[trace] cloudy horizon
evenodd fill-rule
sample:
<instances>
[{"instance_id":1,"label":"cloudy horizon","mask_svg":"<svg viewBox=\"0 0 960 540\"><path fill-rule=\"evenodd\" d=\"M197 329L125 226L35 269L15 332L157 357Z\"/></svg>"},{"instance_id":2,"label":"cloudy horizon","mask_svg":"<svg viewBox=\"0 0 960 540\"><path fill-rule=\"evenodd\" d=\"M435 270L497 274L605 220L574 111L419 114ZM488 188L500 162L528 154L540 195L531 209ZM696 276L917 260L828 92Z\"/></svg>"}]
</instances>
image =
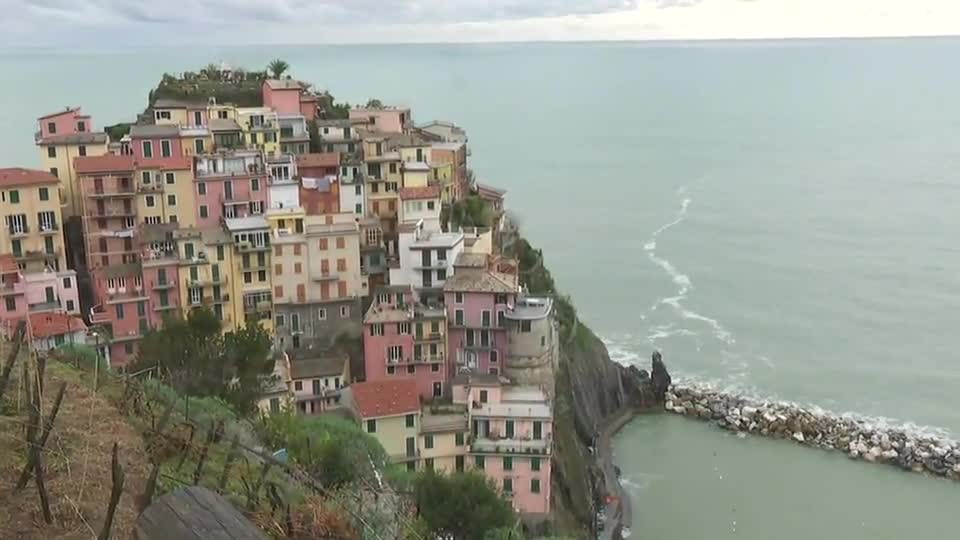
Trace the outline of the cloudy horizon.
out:
<instances>
[{"instance_id":1,"label":"cloudy horizon","mask_svg":"<svg viewBox=\"0 0 960 540\"><path fill-rule=\"evenodd\" d=\"M150 4L125 0L0 0L12 23L0 39L5 46L117 46L197 44L235 45L240 44L376 43L704 39L730 39L935 36L960 34L960 0L207 0L200 3L176 0Z\"/></svg>"}]
</instances>

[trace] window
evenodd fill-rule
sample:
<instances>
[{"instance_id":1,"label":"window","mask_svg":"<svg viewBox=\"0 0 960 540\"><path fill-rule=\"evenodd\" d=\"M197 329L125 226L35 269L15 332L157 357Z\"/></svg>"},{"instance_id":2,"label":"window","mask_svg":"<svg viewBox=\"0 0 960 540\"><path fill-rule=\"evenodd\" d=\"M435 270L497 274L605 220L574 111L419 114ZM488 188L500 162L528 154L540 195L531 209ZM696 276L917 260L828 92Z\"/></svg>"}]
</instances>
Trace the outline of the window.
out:
<instances>
[{"instance_id":1,"label":"window","mask_svg":"<svg viewBox=\"0 0 960 540\"><path fill-rule=\"evenodd\" d=\"M143 141L142 144L143 156L146 158L152 158L153 154L152 141Z\"/></svg>"},{"instance_id":2,"label":"window","mask_svg":"<svg viewBox=\"0 0 960 540\"><path fill-rule=\"evenodd\" d=\"M250 187L251 191L260 191L260 183L259 178L252 178L250 182Z\"/></svg>"},{"instance_id":3,"label":"window","mask_svg":"<svg viewBox=\"0 0 960 540\"><path fill-rule=\"evenodd\" d=\"M156 119L167 119L167 120L171 119L171 112L166 110L157 110L156 113Z\"/></svg>"},{"instance_id":4,"label":"window","mask_svg":"<svg viewBox=\"0 0 960 540\"><path fill-rule=\"evenodd\" d=\"M16 297L12 296L7 296L5 299L6 311L16 311Z\"/></svg>"},{"instance_id":5,"label":"window","mask_svg":"<svg viewBox=\"0 0 960 540\"><path fill-rule=\"evenodd\" d=\"M137 311L138 317L145 317L146 315L146 303L144 302L137 302Z\"/></svg>"},{"instance_id":6,"label":"window","mask_svg":"<svg viewBox=\"0 0 960 540\"><path fill-rule=\"evenodd\" d=\"M464 312L462 309L459 309L455 310L455 325L459 326L463 326L464 324Z\"/></svg>"},{"instance_id":7,"label":"window","mask_svg":"<svg viewBox=\"0 0 960 540\"><path fill-rule=\"evenodd\" d=\"M123 319L124 317L124 308L123 304L116 304L115 308L116 314L116 318L119 319Z\"/></svg>"},{"instance_id":8,"label":"window","mask_svg":"<svg viewBox=\"0 0 960 540\"><path fill-rule=\"evenodd\" d=\"M499 351L495 349L490 350L490 362L493 363L497 363L499 359Z\"/></svg>"},{"instance_id":9,"label":"window","mask_svg":"<svg viewBox=\"0 0 960 540\"><path fill-rule=\"evenodd\" d=\"M508 303L507 295L505 294L499 293L495 295L495 304L499 304L504 305Z\"/></svg>"},{"instance_id":10,"label":"window","mask_svg":"<svg viewBox=\"0 0 960 540\"><path fill-rule=\"evenodd\" d=\"M462 292L456 292L455 294L455 298L454 303L457 304L463 304L464 300L464 296Z\"/></svg>"},{"instance_id":11,"label":"window","mask_svg":"<svg viewBox=\"0 0 960 540\"><path fill-rule=\"evenodd\" d=\"M167 202L168 206L176 206L177 202L175 194L168 194L167 197Z\"/></svg>"},{"instance_id":12,"label":"window","mask_svg":"<svg viewBox=\"0 0 960 540\"><path fill-rule=\"evenodd\" d=\"M20 202L19 191L17 190L11 190L9 193L10 203L14 204L18 204Z\"/></svg>"},{"instance_id":13,"label":"window","mask_svg":"<svg viewBox=\"0 0 960 540\"><path fill-rule=\"evenodd\" d=\"M484 327L491 327L491 312L488 310L483 310L481 313L481 325Z\"/></svg>"},{"instance_id":14,"label":"window","mask_svg":"<svg viewBox=\"0 0 960 540\"><path fill-rule=\"evenodd\" d=\"M434 210L435 208L435 202L431 200L427 202L427 209L430 210Z\"/></svg>"},{"instance_id":15,"label":"window","mask_svg":"<svg viewBox=\"0 0 960 540\"><path fill-rule=\"evenodd\" d=\"M413 414L408 414L405 418L405 426L409 428L415 427L415 415Z\"/></svg>"},{"instance_id":16,"label":"window","mask_svg":"<svg viewBox=\"0 0 960 540\"><path fill-rule=\"evenodd\" d=\"M403 351L402 345L394 345L387 348L387 355L388 361L396 363L402 359Z\"/></svg>"},{"instance_id":17,"label":"window","mask_svg":"<svg viewBox=\"0 0 960 540\"><path fill-rule=\"evenodd\" d=\"M515 436L515 425L513 420L506 420L505 425L505 434L506 438L511 439Z\"/></svg>"},{"instance_id":18,"label":"window","mask_svg":"<svg viewBox=\"0 0 960 540\"><path fill-rule=\"evenodd\" d=\"M312 393L315 395L322 395L321 381L317 379L313 379L315 380L312 380Z\"/></svg>"},{"instance_id":19,"label":"window","mask_svg":"<svg viewBox=\"0 0 960 540\"><path fill-rule=\"evenodd\" d=\"M446 270L444 269L438 269L436 272L436 279L439 281L444 281L446 278Z\"/></svg>"},{"instance_id":20,"label":"window","mask_svg":"<svg viewBox=\"0 0 960 540\"><path fill-rule=\"evenodd\" d=\"M464 456L462 455L457 455L455 458L455 462L456 472L460 473L464 472Z\"/></svg>"},{"instance_id":21,"label":"window","mask_svg":"<svg viewBox=\"0 0 960 540\"><path fill-rule=\"evenodd\" d=\"M485 465L485 461L484 456L475 456L475 464L476 468L483 469L484 469Z\"/></svg>"},{"instance_id":22,"label":"window","mask_svg":"<svg viewBox=\"0 0 960 540\"><path fill-rule=\"evenodd\" d=\"M318 311L318 320L326 320L327 317L327 313L325 308L319 308ZM381 332L379 335L383 335L382 330L382 325L373 325L376 326L380 326L381 328ZM373 335L377 335L378 334L371 334Z\"/></svg>"},{"instance_id":23,"label":"window","mask_svg":"<svg viewBox=\"0 0 960 540\"><path fill-rule=\"evenodd\" d=\"M145 203L146 207L151 207L149 208L155 207L155 200L153 195L147 195L145 198Z\"/></svg>"},{"instance_id":24,"label":"window","mask_svg":"<svg viewBox=\"0 0 960 540\"><path fill-rule=\"evenodd\" d=\"M503 470L508 471L514 470L513 469L513 458L510 456L505 456L502 458L503 462Z\"/></svg>"},{"instance_id":25,"label":"window","mask_svg":"<svg viewBox=\"0 0 960 540\"><path fill-rule=\"evenodd\" d=\"M389 375L393 375L395 372L395 367L391 365L389 366L387 366L387 374Z\"/></svg>"},{"instance_id":26,"label":"window","mask_svg":"<svg viewBox=\"0 0 960 540\"><path fill-rule=\"evenodd\" d=\"M58 168L56 167L51 167L50 169L50 173L54 176L59 178L58 172Z\"/></svg>"},{"instance_id":27,"label":"window","mask_svg":"<svg viewBox=\"0 0 960 540\"><path fill-rule=\"evenodd\" d=\"M530 463L530 467L532 471L540 471L541 469L541 465L540 458L531 458Z\"/></svg>"},{"instance_id":28,"label":"window","mask_svg":"<svg viewBox=\"0 0 960 540\"><path fill-rule=\"evenodd\" d=\"M226 110L219 110L217 111L218 115L218 119L228 119L228 111Z\"/></svg>"},{"instance_id":29,"label":"window","mask_svg":"<svg viewBox=\"0 0 960 540\"><path fill-rule=\"evenodd\" d=\"M542 421L535 421L533 425L533 440L541 440L543 436L542 429Z\"/></svg>"},{"instance_id":30,"label":"window","mask_svg":"<svg viewBox=\"0 0 960 540\"><path fill-rule=\"evenodd\" d=\"M501 310L497 312L497 327L500 328L504 328L505 326L505 312Z\"/></svg>"},{"instance_id":31,"label":"window","mask_svg":"<svg viewBox=\"0 0 960 540\"><path fill-rule=\"evenodd\" d=\"M261 270L259 271L258 272L258 281L263 282L267 280L266 274L266 270Z\"/></svg>"},{"instance_id":32,"label":"window","mask_svg":"<svg viewBox=\"0 0 960 540\"><path fill-rule=\"evenodd\" d=\"M340 306L340 317L343 318L349 318L350 316L350 307L345 305L344 306Z\"/></svg>"},{"instance_id":33,"label":"window","mask_svg":"<svg viewBox=\"0 0 960 540\"><path fill-rule=\"evenodd\" d=\"M520 326L520 332L524 333L528 333L531 332L531 321L529 320L522 320Z\"/></svg>"},{"instance_id":34,"label":"window","mask_svg":"<svg viewBox=\"0 0 960 540\"><path fill-rule=\"evenodd\" d=\"M424 438L424 448L427 449L433 449L434 447L434 437L431 435L425 435Z\"/></svg>"},{"instance_id":35,"label":"window","mask_svg":"<svg viewBox=\"0 0 960 540\"><path fill-rule=\"evenodd\" d=\"M205 195L206 193L206 184L203 182L199 182L197 185L197 190L199 195Z\"/></svg>"},{"instance_id":36,"label":"window","mask_svg":"<svg viewBox=\"0 0 960 540\"><path fill-rule=\"evenodd\" d=\"M202 218L208 218L209 214L208 213L208 207L205 205L200 205L199 208L199 217Z\"/></svg>"},{"instance_id":37,"label":"window","mask_svg":"<svg viewBox=\"0 0 960 540\"><path fill-rule=\"evenodd\" d=\"M203 154L205 150L204 145L204 140L202 139L196 139L194 142L195 149L195 153L198 154Z\"/></svg>"},{"instance_id":38,"label":"window","mask_svg":"<svg viewBox=\"0 0 960 540\"><path fill-rule=\"evenodd\" d=\"M530 488L531 493L540 493L540 480L535 478L531 479Z\"/></svg>"},{"instance_id":39,"label":"window","mask_svg":"<svg viewBox=\"0 0 960 540\"><path fill-rule=\"evenodd\" d=\"M464 446L465 442L465 437L463 432L457 432L455 435L455 442L456 446Z\"/></svg>"},{"instance_id":40,"label":"window","mask_svg":"<svg viewBox=\"0 0 960 540\"><path fill-rule=\"evenodd\" d=\"M53 146L49 146L47 149L48 158L56 158L56 148Z\"/></svg>"},{"instance_id":41,"label":"window","mask_svg":"<svg viewBox=\"0 0 960 540\"><path fill-rule=\"evenodd\" d=\"M302 265L299 261L294 264L294 270L295 274L301 274L302 272Z\"/></svg>"},{"instance_id":42,"label":"window","mask_svg":"<svg viewBox=\"0 0 960 540\"><path fill-rule=\"evenodd\" d=\"M175 174L172 172L166 172L165 174L165 178L166 184L171 185L175 184Z\"/></svg>"},{"instance_id":43,"label":"window","mask_svg":"<svg viewBox=\"0 0 960 540\"><path fill-rule=\"evenodd\" d=\"M411 332L411 327L410 323L398 323L398 334L405 335L409 335Z\"/></svg>"},{"instance_id":44,"label":"window","mask_svg":"<svg viewBox=\"0 0 960 540\"><path fill-rule=\"evenodd\" d=\"M283 327L285 324L285 315L281 313L278 313L275 318L276 322L275 323L277 327Z\"/></svg>"},{"instance_id":45,"label":"window","mask_svg":"<svg viewBox=\"0 0 960 540\"><path fill-rule=\"evenodd\" d=\"M440 371L440 364L438 363L432 363L431 366L431 372L432 372L436 373ZM437 389L436 385L441 383L435 383L435 385L434 389L435 395L440 395L436 393Z\"/></svg>"},{"instance_id":46,"label":"window","mask_svg":"<svg viewBox=\"0 0 960 540\"><path fill-rule=\"evenodd\" d=\"M38 191L39 191L39 200L44 201L48 201L49 199L49 189L45 187L41 187Z\"/></svg>"},{"instance_id":47,"label":"window","mask_svg":"<svg viewBox=\"0 0 960 540\"><path fill-rule=\"evenodd\" d=\"M170 140L162 140L161 143L161 157L171 157L172 153L172 148Z\"/></svg>"},{"instance_id":48,"label":"window","mask_svg":"<svg viewBox=\"0 0 960 540\"><path fill-rule=\"evenodd\" d=\"M376 433L376 420L374 419L370 419L372 420L367 420L366 425L366 429L367 433Z\"/></svg>"},{"instance_id":49,"label":"window","mask_svg":"<svg viewBox=\"0 0 960 540\"><path fill-rule=\"evenodd\" d=\"M57 131L55 122L48 122L47 126L47 130L49 134L56 134Z\"/></svg>"},{"instance_id":50,"label":"window","mask_svg":"<svg viewBox=\"0 0 960 540\"><path fill-rule=\"evenodd\" d=\"M244 272L243 277L244 275L244 282L248 284L252 283L252 272Z\"/></svg>"},{"instance_id":51,"label":"window","mask_svg":"<svg viewBox=\"0 0 960 540\"><path fill-rule=\"evenodd\" d=\"M327 250L328 248L328 243L327 239L323 238L321 238L320 240L319 238L318 246L320 250Z\"/></svg>"},{"instance_id":52,"label":"window","mask_svg":"<svg viewBox=\"0 0 960 540\"><path fill-rule=\"evenodd\" d=\"M336 248L339 249L344 249L345 247L345 239L342 237L337 237L336 240Z\"/></svg>"},{"instance_id":53,"label":"window","mask_svg":"<svg viewBox=\"0 0 960 540\"><path fill-rule=\"evenodd\" d=\"M370 336L384 336L384 324L372 324L370 327Z\"/></svg>"},{"instance_id":54,"label":"window","mask_svg":"<svg viewBox=\"0 0 960 540\"><path fill-rule=\"evenodd\" d=\"M503 481L503 491L506 493L512 493L513 489L512 479L510 478L504 478ZM503 459L506 461L507 457Z\"/></svg>"},{"instance_id":55,"label":"window","mask_svg":"<svg viewBox=\"0 0 960 540\"><path fill-rule=\"evenodd\" d=\"M71 312L75 310L75 305L73 300L67 300L66 303L66 308L68 312Z\"/></svg>"},{"instance_id":56,"label":"window","mask_svg":"<svg viewBox=\"0 0 960 540\"><path fill-rule=\"evenodd\" d=\"M488 401L488 391L486 390L481 390L480 393L480 403L487 403Z\"/></svg>"},{"instance_id":57,"label":"window","mask_svg":"<svg viewBox=\"0 0 960 540\"><path fill-rule=\"evenodd\" d=\"M86 147L82 145L81 145L79 146L78 147L78 155L81 156L85 156L87 155L86 151Z\"/></svg>"}]
</instances>

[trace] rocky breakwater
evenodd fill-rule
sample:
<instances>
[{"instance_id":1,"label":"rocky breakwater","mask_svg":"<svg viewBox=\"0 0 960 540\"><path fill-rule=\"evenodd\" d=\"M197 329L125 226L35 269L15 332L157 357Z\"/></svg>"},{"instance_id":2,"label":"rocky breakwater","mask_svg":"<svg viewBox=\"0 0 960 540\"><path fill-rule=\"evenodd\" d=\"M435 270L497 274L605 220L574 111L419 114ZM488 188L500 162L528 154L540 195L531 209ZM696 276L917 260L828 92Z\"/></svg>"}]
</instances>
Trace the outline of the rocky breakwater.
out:
<instances>
[{"instance_id":1,"label":"rocky breakwater","mask_svg":"<svg viewBox=\"0 0 960 540\"><path fill-rule=\"evenodd\" d=\"M960 442L912 433L902 429L874 426L865 421L808 409L790 404L756 400L704 388L673 386L665 395L664 406L667 411L712 422L721 427L734 432L786 439L808 446L847 453L850 458L897 466L905 470L930 474L960 480Z\"/></svg>"}]
</instances>

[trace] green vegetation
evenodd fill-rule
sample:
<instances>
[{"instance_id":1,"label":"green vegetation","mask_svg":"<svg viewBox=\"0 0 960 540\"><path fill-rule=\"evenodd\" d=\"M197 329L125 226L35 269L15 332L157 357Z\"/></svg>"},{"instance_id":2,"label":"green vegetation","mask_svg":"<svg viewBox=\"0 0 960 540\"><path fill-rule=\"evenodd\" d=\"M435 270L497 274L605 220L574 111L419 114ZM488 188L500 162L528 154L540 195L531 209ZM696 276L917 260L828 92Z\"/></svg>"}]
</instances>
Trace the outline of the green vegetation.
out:
<instances>
[{"instance_id":1,"label":"green vegetation","mask_svg":"<svg viewBox=\"0 0 960 540\"><path fill-rule=\"evenodd\" d=\"M278 79L282 77L284 73L288 70L290 66L287 62L283 60L278 58L273 60L268 64L267 69L271 75L274 79Z\"/></svg>"},{"instance_id":2,"label":"green vegetation","mask_svg":"<svg viewBox=\"0 0 960 540\"><path fill-rule=\"evenodd\" d=\"M431 537L449 537L467 540L484 540L488 532L500 529L513 529L517 527L516 518L510 503L499 495L492 483L487 477L476 473L459 473L448 476L427 472L417 476L414 482L414 496L419 514L430 533ZM516 539L522 539L518 532Z\"/></svg>"},{"instance_id":3,"label":"green vegetation","mask_svg":"<svg viewBox=\"0 0 960 540\"><path fill-rule=\"evenodd\" d=\"M451 207L448 216L447 216L449 227L454 230L462 226L467 227L479 226L480 227L489 227L493 225L495 213L488 203L478 196L472 195L454 203Z\"/></svg>"},{"instance_id":4,"label":"green vegetation","mask_svg":"<svg viewBox=\"0 0 960 540\"><path fill-rule=\"evenodd\" d=\"M128 134L133 124L131 123L118 123L118 124L104 127L105 132L108 134L111 141L118 141Z\"/></svg>"},{"instance_id":5,"label":"green vegetation","mask_svg":"<svg viewBox=\"0 0 960 540\"><path fill-rule=\"evenodd\" d=\"M222 399L242 413L249 413L255 410L256 402L273 379L274 360L270 355L271 339L265 330L254 321L235 332L221 335L220 322L209 309L192 310L186 319L170 318L164 322L162 329L149 331L143 338L139 354L132 368L133 372L155 367L157 375L179 393L194 396L210 396Z\"/></svg>"}]
</instances>

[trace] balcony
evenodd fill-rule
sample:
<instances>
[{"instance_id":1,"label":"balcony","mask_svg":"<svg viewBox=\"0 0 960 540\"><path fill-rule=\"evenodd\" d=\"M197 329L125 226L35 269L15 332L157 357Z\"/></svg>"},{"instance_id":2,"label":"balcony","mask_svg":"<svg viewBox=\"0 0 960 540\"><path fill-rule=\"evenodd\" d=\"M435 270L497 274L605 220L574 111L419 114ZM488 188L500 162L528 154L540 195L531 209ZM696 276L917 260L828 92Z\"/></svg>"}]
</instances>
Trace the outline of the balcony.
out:
<instances>
[{"instance_id":1,"label":"balcony","mask_svg":"<svg viewBox=\"0 0 960 540\"><path fill-rule=\"evenodd\" d=\"M45 224L41 223L39 227L39 231L40 235L47 235L58 234L60 229L59 224L55 223L47 223Z\"/></svg>"},{"instance_id":2,"label":"balcony","mask_svg":"<svg viewBox=\"0 0 960 540\"><path fill-rule=\"evenodd\" d=\"M476 340L472 343L470 343L465 340L461 340L460 346L466 350L490 350L496 348L496 340L492 338L483 343L481 340Z\"/></svg>"},{"instance_id":3,"label":"balcony","mask_svg":"<svg viewBox=\"0 0 960 540\"><path fill-rule=\"evenodd\" d=\"M444 363L445 359L445 355L441 353L440 354L415 356L413 359L413 363L418 364L429 364Z\"/></svg>"},{"instance_id":4,"label":"balcony","mask_svg":"<svg viewBox=\"0 0 960 540\"><path fill-rule=\"evenodd\" d=\"M220 199L220 203L227 206L247 205L253 200L249 194L243 195L233 193L228 195L226 194L221 194Z\"/></svg>"},{"instance_id":5,"label":"balcony","mask_svg":"<svg viewBox=\"0 0 960 540\"><path fill-rule=\"evenodd\" d=\"M139 184L137 189L139 193L161 193L165 191L164 182L155 182L157 183L145 184Z\"/></svg>"},{"instance_id":6,"label":"balcony","mask_svg":"<svg viewBox=\"0 0 960 540\"><path fill-rule=\"evenodd\" d=\"M439 270L448 268L447 261L436 260L431 262L430 261L426 262L421 261L414 264L413 267L414 269L427 270Z\"/></svg>"},{"instance_id":7,"label":"balcony","mask_svg":"<svg viewBox=\"0 0 960 540\"><path fill-rule=\"evenodd\" d=\"M185 256L179 257L179 264L188 266L203 264L208 264L209 261L205 252L203 251L199 251L190 256Z\"/></svg>"},{"instance_id":8,"label":"balcony","mask_svg":"<svg viewBox=\"0 0 960 540\"><path fill-rule=\"evenodd\" d=\"M552 447L552 434L546 434L542 439L534 439L529 435L522 437L506 438L494 433L490 433L485 437L471 437L470 448L471 453L538 455L549 455Z\"/></svg>"},{"instance_id":9,"label":"balcony","mask_svg":"<svg viewBox=\"0 0 960 540\"><path fill-rule=\"evenodd\" d=\"M248 242L240 242L237 244L237 248L240 253L261 252L270 250L270 244L255 244Z\"/></svg>"},{"instance_id":10,"label":"balcony","mask_svg":"<svg viewBox=\"0 0 960 540\"><path fill-rule=\"evenodd\" d=\"M107 217L132 217L136 215L136 211L132 208L105 208L101 209L97 208L93 208L89 213L90 217L106 218Z\"/></svg>"},{"instance_id":11,"label":"balcony","mask_svg":"<svg viewBox=\"0 0 960 540\"><path fill-rule=\"evenodd\" d=\"M167 304L165 305L154 306L154 311L165 311L177 309L180 307L174 304Z\"/></svg>"},{"instance_id":12,"label":"balcony","mask_svg":"<svg viewBox=\"0 0 960 540\"><path fill-rule=\"evenodd\" d=\"M174 284L168 280L163 282L151 282L151 288L154 290L169 290L173 288Z\"/></svg>"},{"instance_id":13,"label":"balcony","mask_svg":"<svg viewBox=\"0 0 960 540\"><path fill-rule=\"evenodd\" d=\"M90 309L90 320L92 324L98 324L109 323L111 322L111 318L105 306L101 305L98 305Z\"/></svg>"},{"instance_id":14,"label":"balcony","mask_svg":"<svg viewBox=\"0 0 960 540\"><path fill-rule=\"evenodd\" d=\"M26 290L26 283L22 281L15 282L0 282L0 296L18 295L25 294Z\"/></svg>"},{"instance_id":15,"label":"balcony","mask_svg":"<svg viewBox=\"0 0 960 540\"><path fill-rule=\"evenodd\" d=\"M389 457L392 463L401 463L416 460L420 458L420 449L412 449L412 451L408 449L408 451L404 453L398 454L391 454Z\"/></svg>"},{"instance_id":16,"label":"balcony","mask_svg":"<svg viewBox=\"0 0 960 540\"><path fill-rule=\"evenodd\" d=\"M61 305L59 300L51 300L53 301L48 301L30 304L28 306L28 311L31 313L38 313L56 311L61 309Z\"/></svg>"},{"instance_id":17,"label":"balcony","mask_svg":"<svg viewBox=\"0 0 960 540\"><path fill-rule=\"evenodd\" d=\"M131 186L117 186L110 190L96 190L93 192L87 193L87 196L94 199L115 198L131 198L135 196L136 192Z\"/></svg>"},{"instance_id":18,"label":"balcony","mask_svg":"<svg viewBox=\"0 0 960 540\"><path fill-rule=\"evenodd\" d=\"M216 297L216 296L212 298L212 303L217 304L221 304L226 303L230 301L230 296L227 292L227 294L223 294L219 297Z\"/></svg>"},{"instance_id":19,"label":"balcony","mask_svg":"<svg viewBox=\"0 0 960 540\"><path fill-rule=\"evenodd\" d=\"M318 274L312 274L311 279L318 282L331 281L335 281L339 279L339 273L335 272L322 272Z\"/></svg>"},{"instance_id":20,"label":"balcony","mask_svg":"<svg viewBox=\"0 0 960 540\"><path fill-rule=\"evenodd\" d=\"M444 341L444 335L439 332L433 332L431 333L421 334L415 335L415 342L429 342Z\"/></svg>"},{"instance_id":21,"label":"balcony","mask_svg":"<svg viewBox=\"0 0 960 540\"><path fill-rule=\"evenodd\" d=\"M23 225L11 226L8 227L9 234L14 238L16 238L28 236L30 229L28 225L24 224Z\"/></svg>"},{"instance_id":22,"label":"balcony","mask_svg":"<svg viewBox=\"0 0 960 540\"><path fill-rule=\"evenodd\" d=\"M36 250L28 250L24 252L14 252L14 257L19 261L30 261L56 259L59 255L58 250L54 249L53 252L48 252Z\"/></svg>"}]
</instances>

